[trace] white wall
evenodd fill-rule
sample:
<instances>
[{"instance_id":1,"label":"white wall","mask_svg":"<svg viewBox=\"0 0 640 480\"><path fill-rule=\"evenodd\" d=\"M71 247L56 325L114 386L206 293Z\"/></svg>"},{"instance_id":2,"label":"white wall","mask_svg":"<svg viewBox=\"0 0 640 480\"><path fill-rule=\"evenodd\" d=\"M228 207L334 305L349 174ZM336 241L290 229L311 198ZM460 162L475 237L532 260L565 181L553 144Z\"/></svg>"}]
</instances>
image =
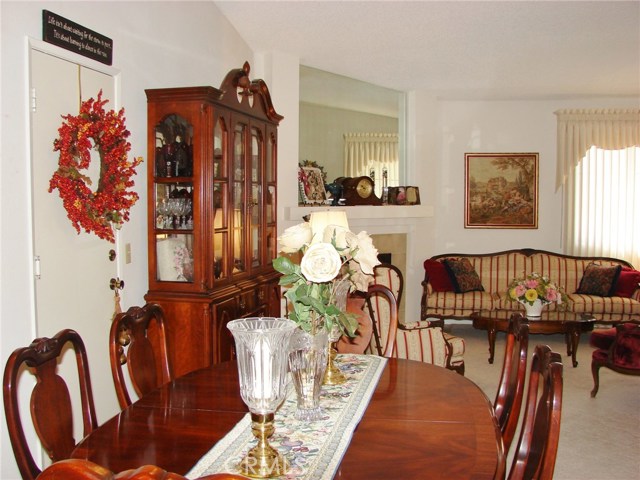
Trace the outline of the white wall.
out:
<instances>
[{"instance_id":1,"label":"white wall","mask_svg":"<svg viewBox=\"0 0 640 480\"><path fill-rule=\"evenodd\" d=\"M211 85L217 87L230 69L241 67L246 59L253 64L254 55L243 40L211 2L10 2L2 1L0 5L1 23L1 96L2 106L0 181L0 362L3 367L11 350L30 343L34 336L33 285L31 259L30 190L28 138L27 88L28 82L27 37L40 40L42 36L42 10L46 9L111 38L114 44L113 67L122 71L121 105L125 107L128 128L131 132L132 155L146 157L146 98L143 89L180 86ZM122 274L127 286L122 293L122 308L141 303L147 290L146 224L146 161L138 169L135 187L141 198L132 210L131 220L121 231L121 244L132 243L132 263L123 267ZM2 421L0 479L19 478L3 417ZM112 379L93 377L94 395L113 388ZM117 411L117 404L111 411L98 411L98 420L102 423ZM99 368L108 371L108 358L104 358L106 365Z\"/></svg>"},{"instance_id":2,"label":"white wall","mask_svg":"<svg viewBox=\"0 0 640 480\"><path fill-rule=\"evenodd\" d=\"M553 112L565 108L589 108L638 107L639 98L602 97L592 98L497 101L438 101L434 114L438 117L436 154L430 158L431 173L423 181L434 191L435 225L433 250L423 252L422 259L440 253L480 253L495 252L508 249L529 247L561 252L562 190L555 191L556 157L556 117ZM464 155L468 152L539 152L539 202L538 229L464 229L465 164Z\"/></svg>"},{"instance_id":3,"label":"white wall","mask_svg":"<svg viewBox=\"0 0 640 480\"><path fill-rule=\"evenodd\" d=\"M300 161L307 160L318 163L327 175L327 183L333 182L336 178L344 176L344 134L349 133L398 133L398 119L391 117L307 103L300 103L300 140L299 157Z\"/></svg>"},{"instance_id":4,"label":"white wall","mask_svg":"<svg viewBox=\"0 0 640 480\"><path fill-rule=\"evenodd\" d=\"M0 240L0 365L4 365L11 350L30 342L34 335L33 288L31 258L30 196L27 99L27 37L41 39L41 9L47 9L114 39L114 67L122 71L122 106L126 108L127 126L131 132L132 154L146 156L146 88L198 85L218 86L225 74L248 59L252 65L251 78L263 78L268 83L276 111L285 117L279 129L278 209L280 231L300 220L285 221L284 209L297 206L299 59L283 54L255 55L211 2L10 2L1 1L1 79ZM428 92L408 92L407 175L420 189L422 204L435 207L435 217L420 220L414 227L421 241L409 246L405 305L410 312L418 311L423 260L431 255L448 252L487 252L524 246L560 250L560 195L555 192L555 110L561 108L638 107L638 99L585 99L525 101L443 101ZM464 153L471 151L534 151L540 153L540 205L538 230L464 230ZM146 230L146 162L139 168L136 189L141 197L121 235L121 243L131 243L133 262L123 267L123 308L142 303L147 287ZM6 423L2 420L0 479L13 479L18 477L6 432ZM99 396L101 388L113 389L110 377L95 381L94 393ZM101 423L113 412L98 412Z\"/></svg>"}]
</instances>

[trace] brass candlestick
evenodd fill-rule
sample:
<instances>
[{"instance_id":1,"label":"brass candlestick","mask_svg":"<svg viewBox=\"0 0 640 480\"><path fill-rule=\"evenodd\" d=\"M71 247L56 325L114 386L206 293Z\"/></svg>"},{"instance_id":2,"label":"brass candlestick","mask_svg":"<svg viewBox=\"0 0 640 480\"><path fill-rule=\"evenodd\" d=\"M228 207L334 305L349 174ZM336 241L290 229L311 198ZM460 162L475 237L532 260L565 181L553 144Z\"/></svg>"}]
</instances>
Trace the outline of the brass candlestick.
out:
<instances>
[{"instance_id":1,"label":"brass candlestick","mask_svg":"<svg viewBox=\"0 0 640 480\"><path fill-rule=\"evenodd\" d=\"M243 475L259 478L279 477L287 472L287 462L268 442L268 438L274 433L274 413L285 397L287 376L287 353L289 340L297 326L292 320L268 317L252 317L233 320L226 325L231 332L235 341L241 396L251 412L252 433L259 441L238 464L238 468Z\"/></svg>"},{"instance_id":2,"label":"brass candlestick","mask_svg":"<svg viewBox=\"0 0 640 480\"><path fill-rule=\"evenodd\" d=\"M274 413L260 414L251 413L252 425L252 433L258 440L258 444L249 450L246 455L238 465L241 474L255 478L262 478L277 477L283 475L288 471L289 467L288 461L274 448L268 443L268 439L274 432Z\"/></svg>"},{"instance_id":3,"label":"brass candlestick","mask_svg":"<svg viewBox=\"0 0 640 480\"><path fill-rule=\"evenodd\" d=\"M328 385L337 385L345 383L347 379L344 375L336 365L335 362L335 358L337 354L337 347L336 349L337 339L333 341L333 330L330 334L330 338L328 359L328 363L323 380L323 384Z\"/></svg>"}]
</instances>

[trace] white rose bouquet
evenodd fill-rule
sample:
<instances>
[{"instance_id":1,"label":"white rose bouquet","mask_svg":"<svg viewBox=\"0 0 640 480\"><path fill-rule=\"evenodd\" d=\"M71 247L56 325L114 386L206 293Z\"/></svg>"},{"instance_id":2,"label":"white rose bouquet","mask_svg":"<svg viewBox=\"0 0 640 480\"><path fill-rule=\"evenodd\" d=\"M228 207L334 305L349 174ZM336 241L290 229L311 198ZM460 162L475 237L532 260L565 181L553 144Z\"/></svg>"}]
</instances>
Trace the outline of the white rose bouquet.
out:
<instances>
[{"instance_id":1,"label":"white rose bouquet","mask_svg":"<svg viewBox=\"0 0 640 480\"><path fill-rule=\"evenodd\" d=\"M274 260L274 268L283 275L280 280L280 285L288 287L285 295L292 308L288 316L307 332L314 333L323 326L330 330L336 323L343 333L354 336L358 325L356 316L340 310L336 305L336 297L340 291L366 291L373 280L373 268L380 263L377 257L378 252L366 231L355 234L346 228L336 225L329 225L314 235L310 223L306 222L286 229L278 239L283 254ZM303 254L299 265L286 254L299 253Z\"/></svg>"}]
</instances>

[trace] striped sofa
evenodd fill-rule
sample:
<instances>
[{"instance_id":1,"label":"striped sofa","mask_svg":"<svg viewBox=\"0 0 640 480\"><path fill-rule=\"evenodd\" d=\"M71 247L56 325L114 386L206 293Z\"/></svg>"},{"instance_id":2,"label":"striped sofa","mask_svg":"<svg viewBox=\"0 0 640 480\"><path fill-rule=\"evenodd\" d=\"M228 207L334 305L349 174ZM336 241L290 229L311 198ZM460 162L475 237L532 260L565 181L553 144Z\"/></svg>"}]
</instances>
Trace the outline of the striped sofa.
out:
<instances>
[{"instance_id":1,"label":"striped sofa","mask_svg":"<svg viewBox=\"0 0 640 480\"><path fill-rule=\"evenodd\" d=\"M617 323L640 317L640 290L637 286L630 298L618 296L601 296L577 294L584 271L592 263L605 266L620 266L634 268L628 263L619 259L599 257L579 257L526 248L487 254L446 254L433 256L429 260L441 261L447 258L466 258L473 266L481 281L484 291L471 291L464 293L457 293L450 291L435 291L426 270L421 301L421 319L424 321L430 318L467 319L474 311L500 309L517 311L523 309L519 303L506 300L507 287L513 279L535 272L547 276L567 293L568 299L567 310L579 313L592 313L596 318L598 323ZM545 308L557 308L554 304Z\"/></svg>"}]
</instances>

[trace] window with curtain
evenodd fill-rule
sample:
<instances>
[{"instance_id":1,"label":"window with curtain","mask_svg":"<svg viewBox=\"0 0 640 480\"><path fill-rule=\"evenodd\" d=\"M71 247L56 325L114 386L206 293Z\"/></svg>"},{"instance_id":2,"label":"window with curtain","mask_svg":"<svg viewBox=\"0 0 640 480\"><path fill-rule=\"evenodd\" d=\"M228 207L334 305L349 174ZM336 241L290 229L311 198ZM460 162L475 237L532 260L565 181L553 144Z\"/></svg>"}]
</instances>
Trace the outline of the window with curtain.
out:
<instances>
[{"instance_id":1,"label":"window with curtain","mask_svg":"<svg viewBox=\"0 0 640 480\"><path fill-rule=\"evenodd\" d=\"M385 175L387 186L398 186L399 174L398 134L376 133L349 133L344 135L345 144L344 149L344 177L354 177L366 175L372 177L375 183L375 192L378 197L382 197L382 191Z\"/></svg>"},{"instance_id":2,"label":"window with curtain","mask_svg":"<svg viewBox=\"0 0 640 480\"><path fill-rule=\"evenodd\" d=\"M566 110L556 112L558 120L558 154L557 187L564 186L564 214L563 239L566 253L581 256L603 256L619 258L629 261L636 267L640 267L640 224L637 220L640 216L640 162L640 110Z\"/></svg>"}]
</instances>

